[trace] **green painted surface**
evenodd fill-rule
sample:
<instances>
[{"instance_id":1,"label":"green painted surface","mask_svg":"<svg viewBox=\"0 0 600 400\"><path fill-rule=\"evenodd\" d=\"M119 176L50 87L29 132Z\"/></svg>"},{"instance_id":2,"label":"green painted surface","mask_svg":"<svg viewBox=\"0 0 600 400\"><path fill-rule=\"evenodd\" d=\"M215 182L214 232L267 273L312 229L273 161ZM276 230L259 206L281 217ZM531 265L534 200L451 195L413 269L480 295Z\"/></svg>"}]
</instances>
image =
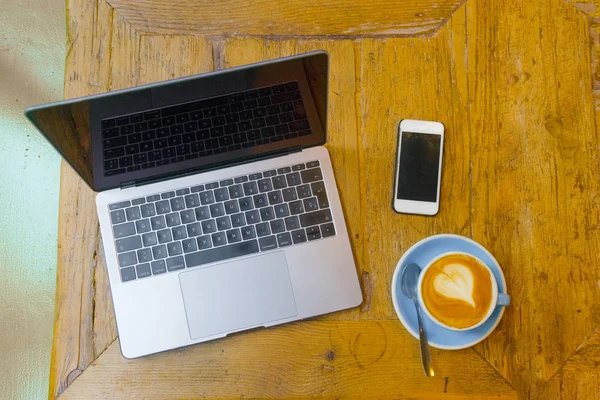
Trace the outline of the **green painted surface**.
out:
<instances>
[{"instance_id":1,"label":"green painted surface","mask_svg":"<svg viewBox=\"0 0 600 400\"><path fill-rule=\"evenodd\" d=\"M65 0L0 0L0 262L0 397L4 399L42 399L47 397L53 323L56 272L57 222L59 181L59 156L45 140L23 117L23 111L27 106L62 99L65 50Z\"/></svg>"}]
</instances>

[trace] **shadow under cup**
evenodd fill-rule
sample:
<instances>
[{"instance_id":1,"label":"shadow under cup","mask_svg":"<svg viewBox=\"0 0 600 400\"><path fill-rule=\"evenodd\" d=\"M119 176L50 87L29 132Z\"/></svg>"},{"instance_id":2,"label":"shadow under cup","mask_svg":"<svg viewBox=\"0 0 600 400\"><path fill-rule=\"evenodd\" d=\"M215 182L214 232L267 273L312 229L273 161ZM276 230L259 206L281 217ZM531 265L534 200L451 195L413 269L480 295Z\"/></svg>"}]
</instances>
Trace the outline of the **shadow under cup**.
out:
<instances>
[{"instance_id":1,"label":"shadow under cup","mask_svg":"<svg viewBox=\"0 0 600 400\"><path fill-rule=\"evenodd\" d=\"M498 283L492 270L479 258L465 252L451 251L439 255L429 262L422 270L418 282L418 300L421 308L432 321L443 328L456 331L465 331L475 329L485 323L493 314L497 307L502 307L510 305L510 296L504 293L500 293L498 287ZM491 297L491 302L488 310L484 317L480 319L477 323L467 327L461 328L451 326L442 322L432 315L425 304L422 293L423 281L427 271L439 260L451 256L460 256L472 259L474 261L487 271L490 279L492 292Z\"/></svg>"}]
</instances>

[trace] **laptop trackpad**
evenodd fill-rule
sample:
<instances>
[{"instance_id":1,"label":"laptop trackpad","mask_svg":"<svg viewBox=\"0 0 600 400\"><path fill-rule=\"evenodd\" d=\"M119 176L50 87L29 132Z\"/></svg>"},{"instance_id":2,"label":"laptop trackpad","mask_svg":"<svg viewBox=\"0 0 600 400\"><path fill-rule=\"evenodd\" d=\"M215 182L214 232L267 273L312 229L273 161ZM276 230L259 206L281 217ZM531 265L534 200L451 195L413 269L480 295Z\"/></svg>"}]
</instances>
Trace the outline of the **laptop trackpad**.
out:
<instances>
[{"instance_id":1,"label":"laptop trackpad","mask_svg":"<svg viewBox=\"0 0 600 400\"><path fill-rule=\"evenodd\" d=\"M284 252L279 251L265 255L230 262L182 273L179 275L191 339L197 339L209 336L258 326L297 315L293 291Z\"/></svg>"}]
</instances>

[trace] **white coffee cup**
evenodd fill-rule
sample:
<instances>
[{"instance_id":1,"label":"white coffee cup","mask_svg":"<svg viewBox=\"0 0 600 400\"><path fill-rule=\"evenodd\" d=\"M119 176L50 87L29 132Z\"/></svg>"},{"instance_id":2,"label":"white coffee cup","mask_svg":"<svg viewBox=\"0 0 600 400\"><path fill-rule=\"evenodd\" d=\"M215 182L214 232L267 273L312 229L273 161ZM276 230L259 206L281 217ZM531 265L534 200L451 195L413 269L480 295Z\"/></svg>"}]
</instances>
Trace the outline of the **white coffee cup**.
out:
<instances>
[{"instance_id":1,"label":"white coffee cup","mask_svg":"<svg viewBox=\"0 0 600 400\"><path fill-rule=\"evenodd\" d=\"M503 293L499 293L497 281L491 269L482 261L477 257L468 253L455 251L451 251L442 254L436 257L423 268L420 274L418 282L418 300L422 310L431 320L440 326L450 330L461 331L472 330L484 324L491 316L497 307L508 306L510 303L510 295ZM422 294L422 284L425 273L435 262L444 257L450 256L451 255L460 255L469 257L475 260L488 271L492 284L492 300L489 309L484 318L483 318L476 324L472 326L464 328L456 328L447 325L435 318L429 311L425 305Z\"/></svg>"}]
</instances>

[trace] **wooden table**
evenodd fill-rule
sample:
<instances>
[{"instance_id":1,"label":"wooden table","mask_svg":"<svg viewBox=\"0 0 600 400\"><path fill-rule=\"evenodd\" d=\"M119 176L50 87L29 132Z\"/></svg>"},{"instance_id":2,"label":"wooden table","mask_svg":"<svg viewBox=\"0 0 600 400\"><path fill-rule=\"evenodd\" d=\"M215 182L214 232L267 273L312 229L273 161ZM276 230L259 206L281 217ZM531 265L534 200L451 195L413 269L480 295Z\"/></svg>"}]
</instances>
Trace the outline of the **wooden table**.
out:
<instances>
[{"instance_id":1,"label":"wooden table","mask_svg":"<svg viewBox=\"0 0 600 400\"><path fill-rule=\"evenodd\" d=\"M70 98L322 48L332 55L328 149L331 153L365 297L360 308L135 360L125 360L120 354L92 193L64 162L62 168L56 313L49 396L65 398L303 398L307 397L404 398L485 397L551 399L590 399L600 397L600 173L600 144L597 126L600 71L600 1L420 0L392 3L387 0L340 0L292 2L271 0L107 0L69 0L65 96ZM417 341L404 330L393 311L389 286L397 259L414 242L435 233L456 233L471 237L488 248L503 266L513 302L496 331L486 340L468 351L432 351L436 376L426 379L421 370ZM440 214L432 218L394 214L390 207L397 123L403 118L443 120L447 128Z\"/></svg>"}]
</instances>

